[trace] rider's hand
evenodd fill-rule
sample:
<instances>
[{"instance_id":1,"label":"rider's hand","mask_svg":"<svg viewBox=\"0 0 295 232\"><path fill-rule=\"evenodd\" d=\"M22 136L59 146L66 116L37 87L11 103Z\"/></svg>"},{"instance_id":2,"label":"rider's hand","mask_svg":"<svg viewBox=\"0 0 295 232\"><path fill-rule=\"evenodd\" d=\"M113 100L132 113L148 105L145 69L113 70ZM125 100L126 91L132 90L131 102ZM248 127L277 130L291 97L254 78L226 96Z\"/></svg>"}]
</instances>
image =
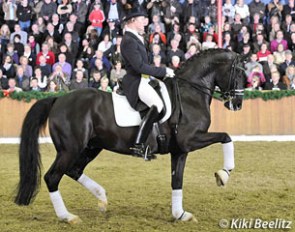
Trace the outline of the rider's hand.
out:
<instances>
[{"instance_id":1,"label":"rider's hand","mask_svg":"<svg viewBox=\"0 0 295 232\"><path fill-rule=\"evenodd\" d=\"M166 77L168 77L173 78L175 75L174 70L170 68L167 67L166 70Z\"/></svg>"}]
</instances>

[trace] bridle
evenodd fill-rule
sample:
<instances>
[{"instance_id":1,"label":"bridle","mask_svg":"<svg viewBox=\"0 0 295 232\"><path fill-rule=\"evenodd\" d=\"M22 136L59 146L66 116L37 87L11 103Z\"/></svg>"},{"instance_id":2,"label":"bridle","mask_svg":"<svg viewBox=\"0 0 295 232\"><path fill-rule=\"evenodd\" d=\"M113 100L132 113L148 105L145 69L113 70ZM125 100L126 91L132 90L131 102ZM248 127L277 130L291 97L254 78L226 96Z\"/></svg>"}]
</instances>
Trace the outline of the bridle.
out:
<instances>
[{"instance_id":1,"label":"bridle","mask_svg":"<svg viewBox=\"0 0 295 232\"><path fill-rule=\"evenodd\" d=\"M189 80L179 77L175 77L178 79L183 81L187 83L192 87L197 90L212 97L213 93L216 92L221 94L221 98L225 101L229 101L235 97L236 96L243 96L244 94L244 89L236 89L237 85L237 72L245 71L242 67L238 65L239 63L239 56L237 55L234 59L231 66L230 77L229 76L228 87L224 91L212 89L206 86L199 84L190 82Z\"/></svg>"}]
</instances>

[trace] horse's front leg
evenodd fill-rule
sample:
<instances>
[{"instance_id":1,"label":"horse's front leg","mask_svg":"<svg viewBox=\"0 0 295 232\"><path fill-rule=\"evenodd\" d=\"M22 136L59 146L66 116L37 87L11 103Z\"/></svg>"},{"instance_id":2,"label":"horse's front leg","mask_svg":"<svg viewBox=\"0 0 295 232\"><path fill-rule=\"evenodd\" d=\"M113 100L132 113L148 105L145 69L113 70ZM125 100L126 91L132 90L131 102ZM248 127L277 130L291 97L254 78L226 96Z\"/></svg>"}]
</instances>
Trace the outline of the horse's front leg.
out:
<instances>
[{"instance_id":1,"label":"horse's front leg","mask_svg":"<svg viewBox=\"0 0 295 232\"><path fill-rule=\"evenodd\" d=\"M186 221L191 221L189 220L197 221L194 216L190 213L183 210L182 202L183 198L182 185L183 187L183 178L185 163L186 163L187 153L179 154L177 154L171 153L171 165L172 187L172 213L173 217L177 220Z\"/></svg>"},{"instance_id":2,"label":"horse's front leg","mask_svg":"<svg viewBox=\"0 0 295 232\"><path fill-rule=\"evenodd\" d=\"M217 185L220 186L225 186L229 179L230 173L234 168L235 167L234 158L234 146L232 141L230 137L227 133L216 133L210 132L208 133L196 133L194 137L194 139L187 141L187 142L184 147L188 148L191 151L199 149L206 147L215 143L220 143L222 144L223 152L223 168L219 170L215 173L216 181Z\"/></svg>"}]
</instances>

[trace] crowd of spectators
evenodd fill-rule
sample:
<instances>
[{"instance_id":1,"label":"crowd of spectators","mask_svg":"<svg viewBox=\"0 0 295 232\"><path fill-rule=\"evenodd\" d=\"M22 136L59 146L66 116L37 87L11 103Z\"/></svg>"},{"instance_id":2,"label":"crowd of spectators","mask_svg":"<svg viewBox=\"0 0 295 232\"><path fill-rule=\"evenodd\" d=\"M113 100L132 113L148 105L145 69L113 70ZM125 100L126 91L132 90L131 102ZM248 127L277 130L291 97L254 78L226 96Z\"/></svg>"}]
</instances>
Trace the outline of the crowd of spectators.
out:
<instances>
[{"instance_id":1,"label":"crowd of spectators","mask_svg":"<svg viewBox=\"0 0 295 232\"><path fill-rule=\"evenodd\" d=\"M215 0L42 0L0 0L0 89L11 91L65 91L84 88L94 88L110 92L117 89L119 80L126 74L120 50L120 46L124 30L123 18L131 7L142 7L148 14L145 38L150 63L156 66L166 66L175 69L181 66L184 61L203 50L217 47L218 40L217 25L217 4ZM268 1L254 0L250 1L242 0L224 0L222 8L222 47L232 50L245 56L245 64L247 76L247 88L264 90L295 89L295 63L293 59L295 51L295 11L294 0L283 2L279 0Z\"/></svg>"}]
</instances>

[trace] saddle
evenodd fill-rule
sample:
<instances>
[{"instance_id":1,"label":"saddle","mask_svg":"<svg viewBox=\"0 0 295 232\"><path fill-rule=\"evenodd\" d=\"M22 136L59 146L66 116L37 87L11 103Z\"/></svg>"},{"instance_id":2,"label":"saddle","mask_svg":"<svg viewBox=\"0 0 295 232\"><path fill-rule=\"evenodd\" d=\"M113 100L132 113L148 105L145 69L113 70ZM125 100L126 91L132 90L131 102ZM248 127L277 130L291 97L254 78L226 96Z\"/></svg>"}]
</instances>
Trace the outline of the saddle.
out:
<instances>
[{"instance_id":1,"label":"saddle","mask_svg":"<svg viewBox=\"0 0 295 232\"><path fill-rule=\"evenodd\" d=\"M137 111L131 107L128 101L121 88L119 88L119 90L115 93L114 91L112 94L112 98L113 102L115 119L116 123L119 127L127 127L138 126L140 125L145 111L143 107L143 111ZM161 116L162 116L159 122L161 124L168 120L171 115L172 109L171 101L168 92L166 85L162 81L156 80L151 80L150 84L157 92L163 101L164 105L164 110ZM120 87L120 82L119 85Z\"/></svg>"}]
</instances>

